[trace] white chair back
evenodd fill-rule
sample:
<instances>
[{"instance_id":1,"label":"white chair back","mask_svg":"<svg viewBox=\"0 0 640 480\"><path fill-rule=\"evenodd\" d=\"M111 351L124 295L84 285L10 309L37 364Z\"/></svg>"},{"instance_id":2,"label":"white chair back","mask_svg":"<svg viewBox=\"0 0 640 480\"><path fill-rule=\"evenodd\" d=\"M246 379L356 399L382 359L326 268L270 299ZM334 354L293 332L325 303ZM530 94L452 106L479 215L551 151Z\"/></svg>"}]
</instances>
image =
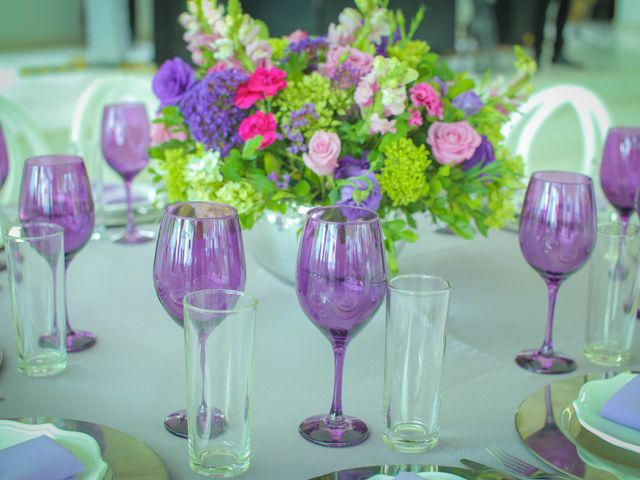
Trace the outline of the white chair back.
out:
<instances>
[{"instance_id":1,"label":"white chair back","mask_svg":"<svg viewBox=\"0 0 640 480\"><path fill-rule=\"evenodd\" d=\"M603 102L592 92L581 86L566 84L561 84L539 91L532 95L504 127L502 132L507 139L507 144L512 147L513 153L522 155L525 162L525 175L527 179L532 172L530 151L533 143L539 131L549 117L562 107L569 106L574 110L578 118L579 128L581 133L582 155L579 167L571 169L591 176L595 173L594 168L599 160L604 139L611 124L611 118Z\"/></svg>"},{"instance_id":2,"label":"white chair back","mask_svg":"<svg viewBox=\"0 0 640 480\"><path fill-rule=\"evenodd\" d=\"M21 108L6 97L0 96L0 118L6 141L9 159L9 171L7 180L0 192L0 204L16 203L18 199L24 161L30 157L50 153L47 143L35 124Z\"/></svg>"}]
</instances>

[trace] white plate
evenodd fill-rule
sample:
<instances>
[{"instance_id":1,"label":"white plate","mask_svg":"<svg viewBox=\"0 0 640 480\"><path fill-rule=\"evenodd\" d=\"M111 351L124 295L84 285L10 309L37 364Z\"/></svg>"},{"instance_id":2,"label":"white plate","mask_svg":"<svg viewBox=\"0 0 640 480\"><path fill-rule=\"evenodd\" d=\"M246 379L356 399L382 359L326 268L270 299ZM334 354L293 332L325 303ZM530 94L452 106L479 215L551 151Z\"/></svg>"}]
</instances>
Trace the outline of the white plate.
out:
<instances>
[{"instance_id":1,"label":"white plate","mask_svg":"<svg viewBox=\"0 0 640 480\"><path fill-rule=\"evenodd\" d=\"M464 480L464 478L457 475L452 474L444 472L422 472L420 473L415 473L421 478L432 480ZM391 476L382 474L379 474L369 478L368 480L392 480L396 478L395 476Z\"/></svg>"},{"instance_id":2,"label":"white plate","mask_svg":"<svg viewBox=\"0 0 640 480\"><path fill-rule=\"evenodd\" d=\"M622 373L614 377L608 379L591 381L583 385L577 398L573 403L578 420L583 427L609 443L640 454L640 431L608 420L600 416L600 412L605 403L618 391L637 375L629 373Z\"/></svg>"},{"instance_id":3,"label":"white plate","mask_svg":"<svg viewBox=\"0 0 640 480\"><path fill-rule=\"evenodd\" d=\"M8 420L0 420L0 449L8 447L43 435L50 438L73 454L83 466L84 470L75 476L78 480L102 480L109 467L107 463L102 459L99 445L95 439L84 433L62 430L51 424L30 425Z\"/></svg>"}]
</instances>

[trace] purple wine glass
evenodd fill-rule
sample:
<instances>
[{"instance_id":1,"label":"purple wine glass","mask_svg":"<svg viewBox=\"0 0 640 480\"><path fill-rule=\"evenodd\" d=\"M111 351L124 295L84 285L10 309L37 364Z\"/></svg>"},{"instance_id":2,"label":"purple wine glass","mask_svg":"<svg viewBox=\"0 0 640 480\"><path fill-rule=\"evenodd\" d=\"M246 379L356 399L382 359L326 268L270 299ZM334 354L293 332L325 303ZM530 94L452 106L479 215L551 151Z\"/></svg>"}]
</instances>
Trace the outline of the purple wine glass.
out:
<instances>
[{"instance_id":1,"label":"purple wine glass","mask_svg":"<svg viewBox=\"0 0 640 480\"><path fill-rule=\"evenodd\" d=\"M153 272L153 278L157 296L167 312L176 323L183 326L183 299L186 294L200 290L213 289L226 289L243 291L246 279L246 270L241 228L236 209L228 205L205 202L184 202L169 205L165 208L157 239ZM181 437L187 438L187 422L185 410L180 410L169 415L165 420L165 426L169 432Z\"/></svg>"},{"instance_id":2,"label":"purple wine glass","mask_svg":"<svg viewBox=\"0 0 640 480\"><path fill-rule=\"evenodd\" d=\"M525 197L520 220L519 239L521 250L526 260L543 278L548 288L549 302L545 338L541 349L521 352L516 358L516 363L523 368L537 373L552 374L571 372L577 367L573 359L554 353L552 336L556 298L559 286L567 277L581 268L587 261L594 247L596 235L596 216L593 185L590 177L577 173L554 171L535 172L531 177Z\"/></svg>"},{"instance_id":3,"label":"purple wine glass","mask_svg":"<svg viewBox=\"0 0 640 480\"><path fill-rule=\"evenodd\" d=\"M47 155L27 159L24 165L19 201L19 214L21 222L48 222L60 225L64 230L65 272L71 261L90 239L94 226L94 205L89 181L82 157L65 155ZM67 331L66 346L68 352L78 352L92 347L96 341L96 337L92 332L74 330L69 322L68 307L67 309L66 325Z\"/></svg>"},{"instance_id":4,"label":"purple wine glass","mask_svg":"<svg viewBox=\"0 0 640 480\"><path fill-rule=\"evenodd\" d=\"M355 445L365 440L369 433L367 425L361 420L343 414L342 399L342 382L344 358L349 341L368 323L383 301L386 290L386 267L382 233L378 217L375 212L363 208L340 206L312 208L307 214L298 254L296 277L296 288L298 300L307 316L332 345L335 363L335 374L332 405L329 413L306 418L299 426L299 431L304 438L316 444L334 447L342 447Z\"/></svg>"},{"instance_id":5,"label":"purple wine glass","mask_svg":"<svg viewBox=\"0 0 640 480\"><path fill-rule=\"evenodd\" d=\"M634 198L640 184L640 127L616 127L609 130L605 142L600 171L600 180L603 191L608 200L617 210L621 218L624 231L634 210Z\"/></svg>"},{"instance_id":6,"label":"purple wine glass","mask_svg":"<svg viewBox=\"0 0 640 480\"><path fill-rule=\"evenodd\" d=\"M8 151L4 134L2 124L0 124L0 190L5 182L7 178L9 169L9 162Z\"/></svg>"},{"instance_id":7,"label":"purple wine glass","mask_svg":"<svg viewBox=\"0 0 640 480\"><path fill-rule=\"evenodd\" d=\"M134 177L149 164L148 149L150 145L150 126L148 116L144 105L139 103L121 103L106 106L103 111L101 142L102 152L107 162L123 179L125 184L127 208L127 222L125 231L113 239L118 243L133 244L148 242L154 238L153 233L139 229L134 222L134 217L131 188Z\"/></svg>"}]
</instances>

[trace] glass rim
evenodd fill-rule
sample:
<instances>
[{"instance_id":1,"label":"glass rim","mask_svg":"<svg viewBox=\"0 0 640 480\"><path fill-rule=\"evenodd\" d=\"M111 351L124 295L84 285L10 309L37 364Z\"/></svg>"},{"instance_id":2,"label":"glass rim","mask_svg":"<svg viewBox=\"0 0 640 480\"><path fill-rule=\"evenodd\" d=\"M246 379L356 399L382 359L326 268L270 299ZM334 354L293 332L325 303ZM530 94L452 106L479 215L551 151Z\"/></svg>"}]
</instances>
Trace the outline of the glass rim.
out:
<instances>
[{"instance_id":1,"label":"glass rim","mask_svg":"<svg viewBox=\"0 0 640 480\"><path fill-rule=\"evenodd\" d=\"M3 236L9 239L20 241L45 239L48 238L53 238L57 236L64 236L64 228L55 223L49 222L26 222L24 223L18 223L8 224L3 226ZM22 231L28 226L32 226L47 227L52 229L52 232L35 235L18 236L10 232L17 227Z\"/></svg>"},{"instance_id":2,"label":"glass rim","mask_svg":"<svg viewBox=\"0 0 640 480\"><path fill-rule=\"evenodd\" d=\"M531 173L531 178L540 181L548 183L558 184L587 185L594 184L590 176L581 173L561 170L542 170ZM566 180L556 180L547 178L543 178L547 175L553 175L558 174L568 177Z\"/></svg>"},{"instance_id":3,"label":"glass rim","mask_svg":"<svg viewBox=\"0 0 640 480\"><path fill-rule=\"evenodd\" d=\"M103 110L107 110L109 108L119 107L124 106L124 107L133 106L140 106L144 108L146 111L146 106L144 102L137 100L139 101L133 100L129 101L123 100L125 101L120 101L108 103L103 106Z\"/></svg>"},{"instance_id":4,"label":"glass rim","mask_svg":"<svg viewBox=\"0 0 640 480\"><path fill-rule=\"evenodd\" d=\"M68 165L83 164L82 156L70 154L47 154L45 155L39 155L30 157L25 161L25 165L48 166Z\"/></svg>"},{"instance_id":5,"label":"glass rim","mask_svg":"<svg viewBox=\"0 0 640 480\"><path fill-rule=\"evenodd\" d=\"M624 125L615 125L613 126L612 126L608 129L607 134L615 132L615 133L630 132L636 132L640 133L640 126Z\"/></svg>"},{"instance_id":6,"label":"glass rim","mask_svg":"<svg viewBox=\"0 0 640 480\"><path fill-rule=\"evenodd\" d=\"M343 224L363 225L373 223L379 220L379 216L374 210L367 208L358 206L336 205L327 205L325 206L320 206L312 208L306 212L306 218L317 223L334 224L338 225ZM367 219L345 220L346 221L327 220L314 217L314 214L319 211L326 210L333 210L346 208L368 213L373 216Z\"/></svg>"},{"instance_id":7,"label":"glass rim","mask_svg":"<svg viewBox=\"0 0 640 480\"><path fill-rule=\"evenodd\" d=\"M628 225L626 231L623 235L620 231L617 233L603 231L608 227L617 227L621 230L622 226L620 223L612 222L601 222L597 224L596 233L598 236L610 238L615 238L626 237L633 238L640 237L640 226L634 225ZM630 235L631 230L634 232Z\"/></svg>"},{"instance_id":8,"label":"glass rim","mask_svg":"<svg viewBox=\"0 0 640 480\"><path fill-rule=\"evenodd\" d=\"M393 277L386 282L389 289L394 292L399 293L416 296L432 296L450 291L452 287L449 281L436 275L424 274L400 274ZM427 291L411 290L404 288L394 287L392 283L399 280L402 280L407 279L438 280L444 283L444 287Z\"/></svg>"},{"instance_id":9,"label":"glass rim","mask_svg":"<svg viewBox=\"0 0 640 480\"><path fill-rule=\"evenodd\" d=\"M204 201L182 201L178 202L174 202L164 207L164 214L176 218L198 220L223 220L231 218L238 218L238 212L236 208L228 204ZM200 217L192 217L178 214L170 210L175 207L181 206L185 206L188 205L204 205L220 207L230 210L230 213L218 216Z\"/></svg>"},{"instance_id":10,"label":"glass rim","mask_svg":"<svg viewBox=\"0 0 640 480\"><path fill-rule=\"evenodd\" d=\"M203 313L240 313L256 309L258 302L256 297L250 293L238 290L228 289L204 289L190 292L183 297L183 307L190 310ZM199 294L204 294L210 292L223 293L236 296L240 298L248 298L250 302L248 305L239 308L227 309L214 309L202 307L199 307L190 302L191 298Z\"/></svg>"}]
</instances>

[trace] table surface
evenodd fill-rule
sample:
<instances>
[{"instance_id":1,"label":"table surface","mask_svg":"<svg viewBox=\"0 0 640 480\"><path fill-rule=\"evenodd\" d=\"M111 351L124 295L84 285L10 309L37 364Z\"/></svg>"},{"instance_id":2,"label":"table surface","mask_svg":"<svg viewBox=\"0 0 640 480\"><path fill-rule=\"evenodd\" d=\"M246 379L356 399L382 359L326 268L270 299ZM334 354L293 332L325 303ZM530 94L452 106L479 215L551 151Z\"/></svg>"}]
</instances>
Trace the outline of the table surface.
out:
<instances>
[{"instance_id":1,"label":"table surface","mask_svg":"<svg viewBox=\"0 0 640 480\"><path fill-rule=\"evenodd\" d=\"M499 446L533 463L537 462L521 443L514 428L515 409L530 393L560 377L537 375L518 368L512 358L521 349L538 347L543 338L547 305L545 284L522 258L516 233L501 231L469 242L450 235L427 233L418 242L407 246L398 260L402 273L431 273L450 280L452 291L442 393L440 444L430 452L422 454L400 454L385 447L382 438L384 307L348 347L344 383L344 412L358 416L368 423L372 434L366 442L353 448L332 449L307 443L297 432L298 423L307 416L327 411L331 401L333 367L330 345L306 318L298 304L293 287L278 281L249 258L246 290L258 298L251 468L242 479L301 480L342 469L367 465L420 463L456 466L463 456L494 465L484 451L487 446ZM0 417L45 416L91 421L120 429L144 441L162 457L173 479L202 479L188 469L186 441L166 433L162 423L165 414L185 406L183 338L180 328L171 321L156 298L151 276L154 244L123 246L94 240L73 260L68 273L68 296L72 326L97 332L99 343L91 350L70 355L67 370L56 377L30 378L17 372L13 322L11 318L6 271L0 274L0 347L6 355L0 373ZM578 374L606 370L587 363L582 354L585 324L588 271L587 266L562 285L558 299L554 340L557 349L578 359ZM631 368L639 369L640 342L636 335Z\"/></svg>"}]
</instances>

